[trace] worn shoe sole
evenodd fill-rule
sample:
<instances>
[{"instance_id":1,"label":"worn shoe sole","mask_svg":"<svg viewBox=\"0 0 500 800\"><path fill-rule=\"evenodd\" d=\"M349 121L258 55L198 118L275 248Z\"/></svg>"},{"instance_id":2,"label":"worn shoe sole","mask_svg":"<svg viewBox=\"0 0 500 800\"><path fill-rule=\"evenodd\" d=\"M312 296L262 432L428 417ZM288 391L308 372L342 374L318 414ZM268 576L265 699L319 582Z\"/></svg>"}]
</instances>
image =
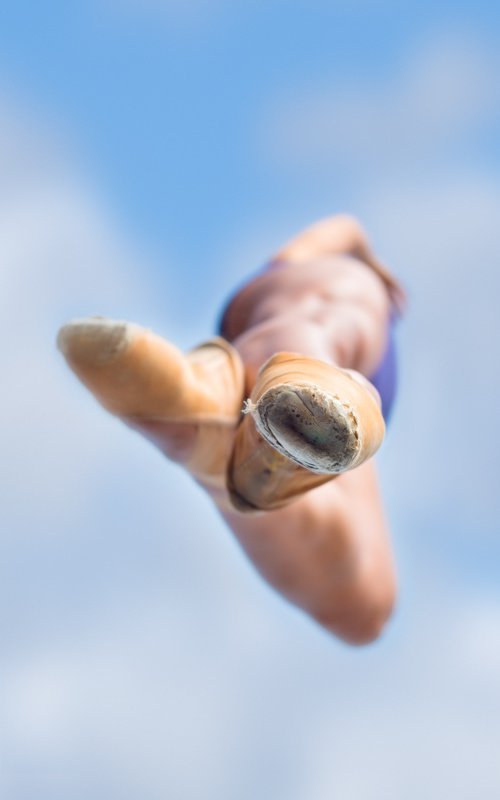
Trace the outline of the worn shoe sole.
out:
<instances>
[{"instance_id":1,"label":"worn shoe sole","mask_svg":"<svg viewBox=\"0 0 500 800\"><path fill-rule=\"evenodd\" d=\"M374 454L384 439L385 426L374 388L360 375L358 380L353 372L340 369L321 361L293 354L281 353L272 357L261 369L248 408L254 419L258 432L278 451L297 464L311 471L323 474L338 474L358 466Z\"/></svg>"},{"instance_id":2,"label":"worn shoe sole","mask_svg":"<svg viewBox=\"0 0 500 800\"><path fill-rule=\"evenodd\" d=\"M228 473L228 486L234 507L243 512L273 510L285 506L308 491L361 464L373 455L383 441L385 428L377 392L367 380L353 371L340 369L321 361L290 353L278 353L267 361L260 370L252 394L245 407L246 417L238 429Z\"/></svg>"}]
</instances>

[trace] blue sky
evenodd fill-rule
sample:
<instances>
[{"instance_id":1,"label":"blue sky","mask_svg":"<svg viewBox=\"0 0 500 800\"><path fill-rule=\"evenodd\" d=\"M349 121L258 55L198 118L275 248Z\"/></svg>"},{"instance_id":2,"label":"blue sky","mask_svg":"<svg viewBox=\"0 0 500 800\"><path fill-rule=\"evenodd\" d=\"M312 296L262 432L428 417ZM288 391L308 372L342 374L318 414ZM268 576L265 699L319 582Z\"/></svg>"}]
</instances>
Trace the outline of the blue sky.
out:
<instances>
[{"instance_id":1,"label":"blue sky","mask_svg":"<svg viewBox=\"0 0 500 800\"><path fill-rule=\"evenodd\" d=\"M156 1L88 0L84 3L13 3L3 10L0 37L0 61L6 78L60 118L90 169L94 170L124 220L150 241L193 263L227 236L227 227L242 227L264 219L284 206L299 218L312 203L318 210L357 203L347 165L313 184L293 169L284 170L263 155L261 144L266 117L273 105L319 86L336 92L363 83L375 89L394 83L414 53L432 40L455 35L475 38L479 47L494 50L499 13L495 3L441 3L437 10L432 3L330 3L319 0L313 4L280 2L233 4L220 0ZM495 139L480 143L485 150L498 150ZM188 236L195 217L200 237ZM468 158L478 158L477 148Z\"/></svg>"},{"instance_id":2,"label":"blue sky","mask_svg":"<svg viewBox=\"0 0 500 800\"><path fill-rule=\"evenodd\" d=\"M4 386L1 550L0 794L10 800L80 797L327 800L499 797L500 617L498 506L499 377L496 362L500 200L498 6L492 3L327 3L322 0L236 4L220 0L90 0L86 3L12 3L2 9L0 29L0 248ZM379 463L401 576L401 599L395 619L377 645L358 651L336 643L270 591L254 573L200 491L183 473L101 411L67 372L53 346L57 327L69 317L97 312L144 323L187 347L208 336L225 295L296 229L338 209L358 214L383 257L411 291L410 313L400 329L402 392Z\"/></svg>"}]
</instances>

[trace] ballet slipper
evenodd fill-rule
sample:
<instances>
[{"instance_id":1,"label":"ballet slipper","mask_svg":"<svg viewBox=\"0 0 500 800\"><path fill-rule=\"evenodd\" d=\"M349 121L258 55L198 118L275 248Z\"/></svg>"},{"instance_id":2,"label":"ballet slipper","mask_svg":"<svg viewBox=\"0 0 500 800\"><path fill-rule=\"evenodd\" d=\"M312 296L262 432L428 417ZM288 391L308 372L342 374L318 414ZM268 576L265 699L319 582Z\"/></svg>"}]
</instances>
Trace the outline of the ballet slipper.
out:
<instances>
[{"instance_id":1,"label":"ballet slipper","mask_svg":"<svg viewBox=\"0 0 500 800\"><path fill-rule=\"evenodd\" d=\"M247 415L237 430L231 463L228 472L228 486L233 504L241 511L272 510L284 506L307 491L328 481L337 475L360 465L374 454L382 442L385 430L378 393L366 378L351 370L340 369L321 361L291 353L279 353L270 358L261 368L249 401L246 406Z\"/></svg>"},{"instance_id":2,"label":"ballet slipper","mask_svg":"<svg viewBox=\"0 0 500 800\"><path fill-rule=\"evenodd\" d=\"M244 392L244 368L237 351L221 337L216 337L185 354L161 337L135 324L95 317L69 322L59 332L58 345L71 368L106 409L149 438L170 458L183 465L207 490L221 508L229 507L226 483L226 470L232 447L235 429L240 419Z\"/></svg>"}]
</instances>

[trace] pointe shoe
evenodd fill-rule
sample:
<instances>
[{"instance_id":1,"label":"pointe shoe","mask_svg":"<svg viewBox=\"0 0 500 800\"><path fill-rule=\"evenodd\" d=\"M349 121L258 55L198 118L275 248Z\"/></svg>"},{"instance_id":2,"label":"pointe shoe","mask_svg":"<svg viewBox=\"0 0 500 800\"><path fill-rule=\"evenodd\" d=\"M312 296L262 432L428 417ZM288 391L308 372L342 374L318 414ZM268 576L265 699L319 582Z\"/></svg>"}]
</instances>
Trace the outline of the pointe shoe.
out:
<instances>
[{"instance_id":1,"label":"pointe shoe","mask_svg":"<svg viewBox=\"0 0 500 800\"><path fill-rule=\"evenodd\" d=\"M162 338L134 324L95 317L70 322L61 329L58 336L58 345L71 368L105 408L151 440L170 458L183 465L210 494L221 508L230 507L226 485L226 471L233 443L235 429L240 419L244 393L244 368L237 351L224 339L217 337L185 354Z\"/></svg>"},{"instance_id":2,"label":"pointe shoe","mask_svg":"<svg viewBox=\"0 0 500 800\"><path fill-rule=\"evenodd\" d=\"M228 486L234 506L242 511L277 509L287 504L307 491L328 481L341 473L359 466L376 452L384 437L385 427L377 391L364 377L353 371L340 369L318 360L291 353L279 353L270 358L261 368L246 409L248 414L238 429L228 475Z\"/></svg>"}]
</instances>

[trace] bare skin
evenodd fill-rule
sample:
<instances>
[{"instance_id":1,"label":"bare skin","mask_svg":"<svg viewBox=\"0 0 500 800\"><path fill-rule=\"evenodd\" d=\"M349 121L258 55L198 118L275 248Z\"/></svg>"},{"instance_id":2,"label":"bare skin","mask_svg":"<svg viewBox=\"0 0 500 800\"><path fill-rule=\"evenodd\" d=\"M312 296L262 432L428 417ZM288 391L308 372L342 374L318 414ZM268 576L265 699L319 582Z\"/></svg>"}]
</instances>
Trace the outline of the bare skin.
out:
<instances>
[{"instance_id":1,"label":"bare skin","mask_svg":"<svg viewBox=\"0 0 500 800\"><path fill-rule=\"evenodd\" d=\"M252 516L230 511L222 511L224 518L259 571L276 589L333 633L351 643L367 643L377 638L390 615L395 601L396 580L387 524L377 483L375 463L372 459L365 464L308 493L285 508ZM259 366L276 351L292 351L357 370L367 377L373 373L384 352L391 301L384 281L370 267L350 254L362 254L367 246L361 230L353 219L338 217L329 227L328 254L312 257L310 251L317 248L317 236L308 249L300 239L286 247L266 270L233 298L225 315L223 332L240 353L246 368L247 391L251 390Z\"/></svg>"},{"instance_id":2,"label":"bare skin","mask_svg":"<svg viewBox=\"0 0 500 800\"><path fill-rule=\"evenodd\" d=\"M384 422L367 391L377 392L365 379L375 372L386 349L389 318L404 300L398 284L374 258L359 223L342 215L315 224L286 245L259 274L234 296L223 314L222 337L204 344L187 355L159 336L136 325L98 317L72 321L62 328L57 341L71 368L109 411L153 441L166 455L186 467L211 496L242 547L264 578L289 600L301 608L331 632L350 643L363 644L378 637L394 605L396 582L387 526L377 484L374 458L337 477L324 470L296 466L290 450L279 455L276 440L267 443L255 427L254 409L241 421L242 400L251 395L259 368L273 355L284 364L307 362L307 357L358 372L349 376L320 364L321 374L336 375L336 387L354 380L366 404L359 419L378 418L381 443ZM368 458L375 448L365 451Z\"/></svg>"}]
</instances>

